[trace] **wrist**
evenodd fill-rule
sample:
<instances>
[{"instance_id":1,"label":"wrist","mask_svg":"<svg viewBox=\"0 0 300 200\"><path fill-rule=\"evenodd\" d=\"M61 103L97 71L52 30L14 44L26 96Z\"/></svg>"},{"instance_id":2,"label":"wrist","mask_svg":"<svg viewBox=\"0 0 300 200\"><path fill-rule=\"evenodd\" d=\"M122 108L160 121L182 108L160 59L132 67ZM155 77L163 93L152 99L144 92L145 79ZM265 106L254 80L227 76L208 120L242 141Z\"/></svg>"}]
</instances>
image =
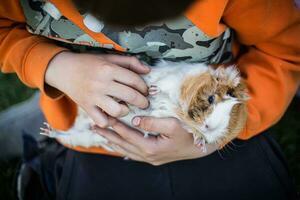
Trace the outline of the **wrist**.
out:
<instances>
[{"instance_id":1,"label":"wrist","mask_svg":"<svg viewBox=\"0 0 300 200\"><path fill-rule=\"evenodd\" d=\"M63 76L65 77L66 73L64 72L69 65L68 66L67 61L71 58L69 58L71 53L72 54L74 53L67 51L63 51L53 57L49 63L47 69L45 73L45 83L47 88L54 88L58 90L62 91L62 85L61 83L63 79L60 77Z\"/></svg>"}]
</instances>

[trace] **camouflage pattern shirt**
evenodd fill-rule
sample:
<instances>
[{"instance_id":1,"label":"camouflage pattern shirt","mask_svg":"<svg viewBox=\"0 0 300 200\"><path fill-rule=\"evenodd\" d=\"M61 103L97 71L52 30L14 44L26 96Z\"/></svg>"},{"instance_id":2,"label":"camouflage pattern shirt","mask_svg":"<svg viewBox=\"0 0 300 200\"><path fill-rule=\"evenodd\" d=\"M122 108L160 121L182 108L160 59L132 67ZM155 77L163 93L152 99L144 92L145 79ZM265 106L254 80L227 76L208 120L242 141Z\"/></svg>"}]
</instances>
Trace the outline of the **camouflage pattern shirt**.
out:
<instances>
[{"instance_id":1,"label":"camouflage pattern shirt","mask_svg":"<svg viewBox=\"0 0 300 200\"><path fill-rule=\"evenodd\" d=\"M232 43L233 33L228 27L222 35L215 38L209 37L188 19L184 16L180 16L176 19L147 25L142 27L137 27L129 29L117 29L104 24L88 13L81 13L84 19L84 24L91 30L98 33L102 33L117 44L124 48L127 54L140 55L152 59L164 59L173 61L202 62L210 64L218 64L227 63L232 60ZM102 44L91 37L72 22L62 15L56 7L49 2L42 0L20 0L26 19L28 30L32 33L53 39L72 50L81 52L92 51L114 50L112 45L106 44Z\"/></svg>"}]
</instances>

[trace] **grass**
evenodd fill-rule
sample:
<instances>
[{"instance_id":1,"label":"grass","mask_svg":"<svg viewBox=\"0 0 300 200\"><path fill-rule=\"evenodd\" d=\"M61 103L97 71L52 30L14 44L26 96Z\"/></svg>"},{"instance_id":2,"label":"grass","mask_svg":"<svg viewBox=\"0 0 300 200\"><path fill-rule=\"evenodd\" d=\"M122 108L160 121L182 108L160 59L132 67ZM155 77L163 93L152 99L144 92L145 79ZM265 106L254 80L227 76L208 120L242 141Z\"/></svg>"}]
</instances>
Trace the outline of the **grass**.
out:
<instances>
[{"instance_id":1,"label":"grass","mask_svg":"<svg viewBox=\"0 0 300 200\"><path fill-rule=\"evenodd\" d=\"M18 169L20 163L20 159L18 158L14 158L14 159L2 161L0 161L0 195L6 200L13 200L17 198L15 198L16 192L15 187L16 173Z\"/></svg>"},{"instance_id":2,"label":"grass","mask_svg":"<svg viewBox=\"0 0 300 200\"><path fill-rule=\"evenodd\" d=\"M34 92L35 91L29 89L17 79L15 74L5 74L0 73L0 111L12 105L25 100L31 96Z\"/></svg>"},{"instance_id":3,"label":"grass","mask_svg":"<svg viewBox=\"0 0 300 200\"><path fill-rule=\"evenodd\" d=\"M292 174L295 178L296 183L298 191L300 192L300 98L294 100L286 113L279 123L272 127L270 132L274 134L275 137L281 146L287 158L290 169Z\"/></svg>"},{"instance_id":4,"label":"grass","mask_svg":"<svg viewBox=\"0 0 300 200\"><path fill-rule=\"evenodd\" d=\"M288 160L291 171L297 182L298 191L300 191L300 122L300 99L294 99L288 110L282 119L278 124L271 128L271 133L275 136L277 140L280 144ZM14 74L6 75L0 74L0 111L12 105L27 99L34 93L34 90L29 89L20 82ZM15 174L19 161L17 158L12 160L0 161L0 196L8 200L13 199L14 192L13 183Z\"/></svg>"},{"instance_id":5,"label":"grass","mask_svg":"<svg viewBox=\"0 0 300 200\"><path fill-rule=\"evenodd\" d=\"M20 102L25 100L31 96L34 92L34 90L29 89L20 82L17 78L15 74L4 74L6 75L0 73L0 111L12 105ZM18 165L20 162L19 158L15 158L11 160L0 160L0 196L4 197L8 200L13 199L14 193L13 183L14 185L14 179Z\"/></svg>"}]
</instances>

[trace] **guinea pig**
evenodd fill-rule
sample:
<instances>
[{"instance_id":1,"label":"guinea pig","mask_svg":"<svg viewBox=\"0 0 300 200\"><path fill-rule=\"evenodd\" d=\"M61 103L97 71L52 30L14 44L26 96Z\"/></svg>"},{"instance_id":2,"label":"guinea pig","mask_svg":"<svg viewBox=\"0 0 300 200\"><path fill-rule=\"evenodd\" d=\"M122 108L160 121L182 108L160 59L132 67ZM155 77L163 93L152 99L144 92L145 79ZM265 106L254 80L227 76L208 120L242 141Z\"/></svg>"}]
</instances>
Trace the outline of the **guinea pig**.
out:
<instances>
[{"instance_id":1,"label":"guinea pig","mask_svg":"<svg viewBox=\"0 0 300 200\"><path fill-rule=\"evenodd\" d=\"M246 102L249 99L246 86L235 66L221 67L215 69L205 64L195 63L160 61L154 66L149 74L142 76L149 87L149 97L150 106L145 110L129 105L130 113L126 116L119 119L130 126L133 117L138 116L169 117L175 117L181 122L183 127L193 135L195 144L200 147L205 151L205 143L217 144L220 148L224 146L236 137L244 128L247 118L247 109ZM90 117L81 109L79 109L78 115L72 128L67 131L60 131L52 129L49 125L45 123L47 128L41 128L41 134L57 139L62 143L69 146L94 147L102 147L110 151L114 150L109 147L105 138L94 132L92 128L94 123ZM157 135L157 133L148 133L141 130L146 137L150 135Z\"/></svg>"}]
</instances>

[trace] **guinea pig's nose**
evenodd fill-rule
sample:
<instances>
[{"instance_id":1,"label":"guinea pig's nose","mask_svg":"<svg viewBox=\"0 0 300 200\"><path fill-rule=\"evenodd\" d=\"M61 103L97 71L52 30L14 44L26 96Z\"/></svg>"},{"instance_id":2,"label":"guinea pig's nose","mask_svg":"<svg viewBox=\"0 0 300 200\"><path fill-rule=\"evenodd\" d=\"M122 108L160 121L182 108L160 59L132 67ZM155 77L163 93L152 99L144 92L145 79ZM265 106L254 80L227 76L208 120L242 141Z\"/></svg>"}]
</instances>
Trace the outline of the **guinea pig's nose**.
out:
<instances>
[{"instance_id":1,"label":"guinea pig's nose","mask_svg":"<svg viewBox=\"0 0 300 200\"><path fill-rule=\"evenodd\" d=\"M209 129L209 125L206 124L205 127L207 129Z\"/></svg>"}]
</instances>

